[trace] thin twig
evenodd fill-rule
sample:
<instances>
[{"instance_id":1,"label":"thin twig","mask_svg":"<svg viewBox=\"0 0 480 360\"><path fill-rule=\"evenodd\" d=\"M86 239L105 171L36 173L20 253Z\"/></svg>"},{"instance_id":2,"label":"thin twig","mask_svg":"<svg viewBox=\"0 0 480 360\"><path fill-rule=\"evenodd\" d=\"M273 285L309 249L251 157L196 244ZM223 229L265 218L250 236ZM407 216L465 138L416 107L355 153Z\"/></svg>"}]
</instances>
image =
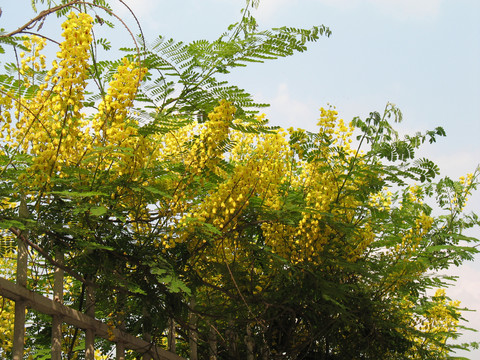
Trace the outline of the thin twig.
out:
<instances>
[{"instance_id":1,"label":"thin twig","mask_svg":"<svg viewBox=\"0 0 480 360\"><path fill-rule=\"evenodd\" d=\"M76 279L81 282L87 285L93 286L94 284L87 280L83 277L69 268L64 265L59 263L52 258L44 249L33 243L25 237L19 229L12 227L8 228L12 233L31 247L44 257L48 261L53 265L63 270Z\"/></svg>"}]
</instances>

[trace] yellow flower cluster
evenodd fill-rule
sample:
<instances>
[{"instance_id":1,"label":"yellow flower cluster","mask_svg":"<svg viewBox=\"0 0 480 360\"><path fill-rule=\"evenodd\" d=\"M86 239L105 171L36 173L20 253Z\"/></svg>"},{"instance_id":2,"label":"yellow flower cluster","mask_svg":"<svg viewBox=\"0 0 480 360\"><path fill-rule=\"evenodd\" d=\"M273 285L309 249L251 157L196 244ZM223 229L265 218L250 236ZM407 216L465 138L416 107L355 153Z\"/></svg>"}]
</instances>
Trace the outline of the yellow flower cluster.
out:
<instances>
[{"instance_id":1,"label":"yellow flower cluster","mask_svg":"<svg viewBox=\"0 0 480 360\"><path fill-rule=\"evenodd\" d=\"M13 343L14 320L15 308L14 302L0 296L0 357L7 358L8 352L12 349ZM0 259L0 276L9 279L14 279L14 270L16 266L15 257L11 252L10 254L4 254Z\"/></svg>"},{"instance_id":2,"label":"yellow flower cluster","mask_svg":"<svg viewBox=\"0 0 480 360\"><path fill-rule=\"evenodd\" d=\"M5 92L0 101L1 110L0 119L2 134L6 134L5 142L11 148L31 154L34 162L20 178L29 188L37 186L48 190L52 177L65 177L69 169L81 167L87 171L83 171L80 180L90 184L94 175L99 171L107 172L111 178L103 176L104 181L110 181L112 176L118 177L128 173L134 180L153 156L158 156L156 149L158 141L155 137L148 138L137 135L138 123L129 118L129 110L132 106L139 84L146 72L146 68L140 68L137 63L124 59L113 76L105 96L98 106L98 111L89 118L82 112L88 78L92 25L94 20L87 14L76 14L72 12L62 26L64 40L50 69L46 72L44 80L30 97L21 97ZM45 45L45 40L34 36L24 43L31 54L21 54L24 86L29 87L39 75L34 72L45 68L45 57L40 53ZM139 198L119 188L111 197L121 197L138 209L139 215L146 206ZM3 199L2 206L7 205Z\"/></svg>"},{"instance_id":3,"label":"yellow flower cluster","mask_svg":"<svg viewBox=\"0 0 480 360\"><path fill-rule=\"evenodd\" d=\"M1 95L0 98L0 139L5 139L2 141L2 145L0 145L0 155L4 155L3 148L3 141L7 144L11 142L11 136L12 112L14 109L14 102L13 104L14 94L11 92L7 92L3 86L0 90Z\"/></svg>"},{"instance_id":4,"label":"yellow flower cluster","mask_svg":"<svg viewBox=\"0 0 480 360\"><path fill-rule=\"evenodd\" d=\"M84 13L76 14L72 12L69 16L68 20L62 24L64 41L60 44L60 50L57 54L57 58L61 60L59 64L59 72L55 74L56 67L54 62L54 66L47 76L56 76L62 82L55 85L54 92L59 96L62 101L63 105L80 106L83 99L85 86L88 75L88 61L90 57L89 51L92 40L91 30L93 21L91 16ZM73 116L79 116L78 109L74 109Z\"/></svg>"},{"instance_id":5,"label":"yellow flower cluster","mask_svg":"<svg viewBox=\"0 0 480 360\"><path fill-rule=\"evenodd\" d=\"M460 315L460 301L447 301L445 289L437 289L431 300L431 306L427 308L426 313L422 315L415 314L413 310L415 306L411 301L405 298L402 303L402 308L406 309L409 317L405 320L413 324L417 330L427 335L433 336L433 340L420 337L411 338L416 342L418 347L431 351L435 351L447 358L449 351L445 346L448 340L449 334L455 333L458 328L459 323L458 319ZM421 360L418 352L414 350L408 359Z\"/></svg>"},{"instance_id":6,"label":"yellow flower cluster","mask_svg":"<svg viewBox=\"0 0 480 360\"><path fill-rule=\"evenodd\" d=\"M93 133L91 143L86 145L86 153L92 152L97 147L104 149L101 156L97 157L97 161L91 164L92 167L103 170L109 169L111 174L118 176L129 174L133 177L145 164L145 160L149 158L152 150L150 142L143 137L138 136L138 121L129 118L128 113L133 104L138 87L146 72L145 68L139 67L137 63L133 63L124 58L109 84L107 94L98 106L98 111L93 118L88 133Z\"/></svg>"},{"instance_id":7,"label":"yellow flower cluster","mask_svg":"<svg viewBox=\"0 0 480 360\"><path fill-rule=\"evenodd\" d=\"M403 236L401 243L396 245L395 251L396 257L403 257L408 256L416 252L418 246L424 237L427 235L431 228L433 223L433 218L422 213L416 218L415 222L415 226L407 230Z\"/></svg>"},{"instance_id":8,"label":"yellow flower cluster","mask_svg":"<svg viewBox=\"0 0 480 360\"><path fill-rule=\"evenodd\" d=\"M16 129L11 136L11 141L15 140L14 147L19 147L24 151L35 155L34 163L29 170L29 181L31 185L48 183L53 173L61 171L62 166L67 165L74 159L78 157L77 139L82 137L82 128L85 124L81 111L88 74L89 47L92 40L91 33L92 19L89 15L72 13L63 25L64 31L62 35L65 39L60 46L60 51L56 54L61 63L53 60L52 67L47 73L45 79L32 98L22 97L15 106ZM44 46L44 40L33 36L27 42L33 54L22 61L22 69L25 74L29 72L32 62L34 68L45 68L44 56L38 53ZM31 85L27 78L23 83L27 87ZM40 63L35 62L36 57L40 57Z\"/></svg>"},{"instance_id":9,"label":"yellow flower cluster","mask_svg":"<svg viewBox=\"0 0 480 360\"><path fill-rule=\"evenodd\" d=\"M338 118L338 113L333 109L326 110L322 108L320 119L318 123L320 136L316 141L317 156L308 162L301 160L303 156L299 146L293 147L297 152L299 158L298 166L302 171L298 174L285 174L286 178L291 176L291 186L304 193L305 209L298 224L294 225L285 225L279 222L271 223L267 222L262 225L266 242L270 246L278 253L294 263L306 261L316 263L321 262L321 254L327 248L331 255L344 257L348 261L355 261L374 239L374 232L368 223L358 227L358 231L350 237L348 243L335 244L343 236L341 232L328 224L325 214L329 212L345 223L351 222L354 218L356 209L360 204L353 194L361 184L360 179L353 179L344 183L342 178L346 173L349 163L355 155L355 151L351 150L350 146L354 129L351 124L346 126L342 120ZM289 129L290 134L295 133L301 142L302 131ZM357 166L362 166L361 155L357 160ZM343 156L338 156L341 151Z\"/></svg>"},{"instance_id":10,"label":"yellow flower cluster","mask_svg":"<svg viewBox=\"0 0 480 360\"><path fill-rule=\"evenodd\" d=\"M186 162L189 171L193 174L198 174L205 169L215 170L215 166L222 157L224 152L222 148L223 142L228 138L230 126L232 122L236 109L231 103L225 100L221 100L220 105L214 108L214 111L208 114L209 119L206 123L200 134L199 140L194 143L189 152Z\"/></svg>"},{"instance_id":11,"label":"yellow flower cluster","mask_svg":"<svg viewBox=\"0 0 480 360\"><path fill-rule=\"evenodd\" d=\"M0 311L0 356L6 358L13 345L14 318L15 309L14 308L14 302L8 299L4 298L0 296L0 302L1 306Z\"/></svg>"},{"instance_id":12,"label":"yellow flower cluster","mask_svg":"<svg viewBox=\"0 0 480 360\"><path fill-rule=\"evenodd\" d=\"M469 173L465 179L465 176L461 176L459 179L460 183L464 186L469 186L473 183L472 182L474 175L473 173Z\"/></svg>"},{"instance_id":13,"label":"yellow flower cluster","mask_svg":"<svg viewBox=\"0 0 480 360\"><path fill-rule=\"evenodd\" d=\"M450 333L456 329L459 322L457 318L460 314L458 309L460 305L460 301L447 301L446 293L445 289L437 289L434 296L434 300L435 304L428 312L425 320L419 329L425 332L444 333Z\"/></svg>"},{"instance_id":14,"label":"yellow flower cluster","mask_svg":"<svg viewBox=\"0 0 480 360\"><path fill-rule=\"evenodd\" d=\"M424 196L422 191L423 191L421 187L417 185L412 186L408 187L408 194L407 192L408 198L407 196L408 201L415 203L422 204L423 204L423 200Z\"/></svg>"},{"instance_id":15,"label":"yellow flower cluster","mask_svg":"<svg viewBox=\"0 0 480 360\"><path fill-rule=\"evenodd\" d=\"M453 211L457 209L462 212L468 201L468 196L471 195L471 186L474 179L474 173L469 173L466 177L462 175L459 179L459 182L463 187L460 193L453 194L450 200L450 210Z\"/></svg>"},{"instance_id":16,"label":"yellow flower cluster","mask_svg":"<svg viewBox=\"0 0 480 360\"><path fill-rule=\"evenodd\" d=\"M385 254L390 257L395 264L397 264L394 271L389 272L384 280L386 284L390 284L391 289L396 289L410 281L412 277L420 277L427 269L427 265L416 260L417 252L423 240L427 238L433 224L434 219L420 211L416 216L414 225L409 228L404 230L399 234L402 240L392 246L385 249ZM407 272L411 277L404 277Z\"/></svg>"},{"instance_id":17,"label":"yellow flower cluster","mask_svg":"<svg viewBox=\"0 0 480 360\"><path fill-rule=\"evenodd\" d=\"M337 146L343 149L348 153L352 152L351 147L352 139L351 139L354 129L353 124L346 125L343 119L338 119L338 112L333 109L328 109L320 108L320 118L317 124L320 128L318 133L326 135L327 138L332 141L332 146ZM318 141L322 141L321 139Z\"/></svg>"},{"instance_id":18,"label":"yellow flower cluster","mask_svg":"<svg viewBox=\"0 0 480 360\"><path fill-rule=\"evenodd\" d=\"M235 252L235 242L238 232L236 232L237 220L248 204L251 197L255 196L261 199L266 207L275 206L278 202L278 188L288 170L288 156L291 154L283 130L279 130L275 133L262 135L255 138L258 142L253 153L238 162L233 173L213 191L208 194L204 201L184 216L181 228L186 229L182 236L174 241L183 241L190 239L190 245L193 249L204 244L205 240L191 240L192 235L195 231L196 222L211 224L225 234L229 233L230 238L222 237L222 245L217 248L222 254L224 250L228 257ZM253 140L252 136L245 136L242 142L236 144L236 149L231 153L239 154L239 147L246 146L246 142ZM197 220L192 222L185 222L188 217ZM174 244L166 244L167 248Z\"/></svg>"},{"instance_id":19,"label":"yellow flower cluster","mask_svg":"<svg viewBox=\"0 0 480 360\"><path fill-rule=\"evenodd\" d=\"M21 62L21 66L20 73L23 77L24 86L27 87L31 86L35 81L34 75L36 71L42 70L46 68L46 56L40 53L46 45L46 39L33 35L29 39L24 41L23 44L32 55L25 57L25 52L20 52Z\"/></svg>"},{"instance_id":20,"label":"yellow flower cluster","mask_svg":"<svg viewBox=\"0 0 480 360\"><path fill-rule=\"evenodd\" d=\"M121 144L132 135L136 134L135 128L128 125L126 120L129 108L132 106L139 84L146 72L146 68L141 68L135 63L131 63L128 59L124 58L121 65L117 68L117 72L113 76L113 80L110 82L107 94L98 107L98 111L95 115L93 121L93 129L97 138L98 145L107 143L116 145Z\"/></svg>"},{"instance_id":21,"label":"yellow flower cluster","mask_svg":"<svg viewBox=\"0 0 480 360\"><path fill-rule=\"evenodd\" d=\"M389 190L385 188L380 192L376 194L372 194L370 197L369 201L369 205L378 209L389 212L392 204L392 197L393 195L391 191L387 191Z\"/></svg>"}]
</instances>

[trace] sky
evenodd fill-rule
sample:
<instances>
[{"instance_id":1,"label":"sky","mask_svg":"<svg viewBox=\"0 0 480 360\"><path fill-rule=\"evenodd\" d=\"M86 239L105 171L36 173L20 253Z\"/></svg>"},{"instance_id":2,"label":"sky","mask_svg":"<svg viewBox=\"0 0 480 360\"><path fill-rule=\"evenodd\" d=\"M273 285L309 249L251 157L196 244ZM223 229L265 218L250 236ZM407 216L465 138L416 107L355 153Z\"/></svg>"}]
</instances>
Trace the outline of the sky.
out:
<instances>
[{"instance_id":1,"label":"sky","mask_svg":"<svg viewBox=\"0 0 480 360\"><path fill-rule=\"evenodd\" d=\"M480 75L480 0L261 0L258 9L253 12L261 29L284 26L307 28L322 24L332 29L332 36L310 44L307 52L296 54L292 57L241 68L231 74L228 80L252 93L257 101L272 104L264 110L273 125L300 127L315 131L320 108L333 104L343 119L350 120L356 116L365 117L372 111L382 112L388 101L395 104L403 111L404 119L398 128L405 134L443 126L448 137L438 139L436 144L426 146L420 153L440 165L442 173L456 179L474 170L480 162ZM240 20L240 11L245 5L245 0L124 0L138 16L148 42L161 35L179 40L216 39L230 24ZM450 298L462 300L462 305L478 311L464 314L470 321L469 326L480 330L480 255L474 260L451 272L460 276L456 286L447 290ZM0 27L10 30L29 19L32 13L27 11L31 0L0 0L3 15L0 19ZM134 20L120 2L110 1L118 15L136 32ZM119 44L130 46L128 32L118 26L112 35ZM480 212L480 191L471 196L467 211ZM463 341L480 341L480 335L471 333L462 338ZM473 359L480 358L480 350L467 355ZM480 237L478 229L471 234Z\"/></svg>"}]
</instances>

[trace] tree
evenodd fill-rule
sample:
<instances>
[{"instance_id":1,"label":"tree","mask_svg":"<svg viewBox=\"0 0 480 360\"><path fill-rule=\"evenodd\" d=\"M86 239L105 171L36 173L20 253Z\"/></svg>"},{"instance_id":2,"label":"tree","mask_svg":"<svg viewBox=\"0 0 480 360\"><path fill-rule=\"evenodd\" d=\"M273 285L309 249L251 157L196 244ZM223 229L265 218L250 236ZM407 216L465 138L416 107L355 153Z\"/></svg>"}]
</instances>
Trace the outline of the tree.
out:
<instances>
[{"instance_id":1,"label":"tree","mask_svg":"<svg viewBox=\"0 0 480 360\"><path fill-rule=\"evenodd\" d=\"M307 43L331 32L323 26L306 29L284 28L260 31L249 9L256 4L248 2L241 20L215 41L197 41L187 44L159 37L150 47L142 37L137 38L122 60L97 59L96 45L108 47L108 40L100 38L93 42L92 29L103 24L112 25L113 13L105 1L74 1L52 6L26 26L0 36L3 46L20 51L18 62L5 64L5 74L0 76L2 138L0 160L2 179L0 183L2 239L0 249L5 261L13 261L17 239L27 244L33 255L29 261L29 287L44 293L52 292L53 267L64 269L68 283L63 302L84 311L90 289L95 291L95 317L135 335L146 335L154 341L191 358L373 359L446 358L455 346L446 341L459 335L460 304L449 301L442 289L430 297L426 290L447 286L441 277L430 273L473 258L476 240L462 235L462 230L479 224L476 216L462 213L467 196L477 185L478 171L456 181L446 178L434 183L440 169L428 159L417 159L414 152L424 143L445 135L442 128L402 139L388 121L401 121L401 112L389 103L383 114L372 112L368 118L345 123L333 108L321 110L318 133L269 126L250 93L215 78L249 62L271 60L305 50ZM50 67L43 53L47 39L25 33L53 13L65 18L60 49ZM30 311L27 343L32 357L50 352L51 318ZM70 359L84 354L78 348L84 337L75 328L65 328L64 351ZM1 355L10 356L10 336L5 337ZM444 212L439 216L432 212L431 198ZM107 354L112 344L105 340L97 344ZM3 311L10 313L12 304L8 302ZM11 322L0 322L0 326L9 329Z\"/></svg>"}]
</instances>

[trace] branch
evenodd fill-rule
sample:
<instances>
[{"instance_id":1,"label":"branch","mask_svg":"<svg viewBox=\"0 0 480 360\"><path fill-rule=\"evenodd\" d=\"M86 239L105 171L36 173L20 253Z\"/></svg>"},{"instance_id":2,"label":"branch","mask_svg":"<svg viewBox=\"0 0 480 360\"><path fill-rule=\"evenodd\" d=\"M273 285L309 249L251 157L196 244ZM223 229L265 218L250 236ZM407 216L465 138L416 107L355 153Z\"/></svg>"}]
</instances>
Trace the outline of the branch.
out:
<instances>
[{"instance_id":1,"label":"branch","mask_svg":"<svg viewBox=\"0 0 480 360\"><path fill-rule=\"evenodd\" d=\"M69 3L57 6L43 11L38 15L27 23L16 30L4 35L0 35L0 38L6 38L11 37L17 34L22 33L26 30L27 30L31 29L34 25L36 23L52 13L53 13L62 9L73 5L79 2L84 2L81 0L74 0L70 2Z\"/></svg>"},{"instance_id":2,"label":"branch","mask_svg":"<svg viewBox=\"0 0 480 360\"><path fill-rule=\"evenodd\" d=\"M19 229L10 226L9 230L16 236L39 253L48 261L53 265L65 271L74 278L83 283L90 286L94 286L93 282L88 281L83 277L64 265L59 263L52 258L44 249L33 243L25 237Z\"/></svg>"}]
</instances>

